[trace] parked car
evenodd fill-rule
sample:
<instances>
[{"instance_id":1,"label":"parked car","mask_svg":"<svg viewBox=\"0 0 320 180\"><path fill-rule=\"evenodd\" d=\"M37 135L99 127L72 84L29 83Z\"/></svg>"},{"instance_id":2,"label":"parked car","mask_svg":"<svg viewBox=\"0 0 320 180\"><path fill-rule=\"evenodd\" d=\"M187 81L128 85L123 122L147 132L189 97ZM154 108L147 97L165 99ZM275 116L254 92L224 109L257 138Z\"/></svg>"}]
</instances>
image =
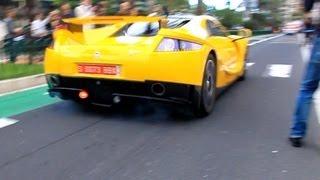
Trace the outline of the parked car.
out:
<instances>
[{"instance_id":1,"label":"parked car","mask_svg":"<svg viewBox=\"0 0 320 180\"><path fill-rule=\"evenodd\" d=\"M292 21L294 22L290 22L286 23L282 29L282 32L289 35L292 35L302 31L302 30L304 26L304 25L303 21Z\"/></svg>"}]
</instances>

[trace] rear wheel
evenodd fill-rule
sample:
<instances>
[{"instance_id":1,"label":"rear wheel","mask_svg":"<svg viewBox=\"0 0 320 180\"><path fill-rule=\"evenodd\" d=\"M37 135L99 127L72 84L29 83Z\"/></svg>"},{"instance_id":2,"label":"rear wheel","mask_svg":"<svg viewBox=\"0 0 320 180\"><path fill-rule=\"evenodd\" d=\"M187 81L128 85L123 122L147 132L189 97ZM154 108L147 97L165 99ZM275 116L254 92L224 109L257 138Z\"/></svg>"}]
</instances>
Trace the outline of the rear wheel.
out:
<instances>
[{"instance_id":1,"label":"rear wheel","mask_svg":"<svg viewBox=\"0 0 320 180\"><path fill-rule=\"evenodd\" d=\"M214 106L216 95L216 60L214 56L213 55L209 55L209 56L206 63L203 79L202 86L200 87L195 88L194 102L194 107L195 115L199 117L204 117L208 115L212 112Z\"/></svg>"},{"instance_id":2,"label":"rear wheel","mask_svg":"<svg viewBox=\"0 0 320 180\"><path fill-rule=\"evenodd\" d=\"M246 62L245 60L243 69L243 73L238 79L238 81L244 81L246 78L247 71L246 73L247 69L246 68Z\"/></svg>"},{"instance_id":3,"label":"rear wheel","mask_svg":"<svg viewBox=\"0 0 320 180\"><path fill-rule=\"evenodd\" d=\"M248 49L247 51L244 62L243 67L243 74L237 79L240 81L244 81L246 79L247 71L246 64L248 61Z\"/></svg>"}]
</instances>

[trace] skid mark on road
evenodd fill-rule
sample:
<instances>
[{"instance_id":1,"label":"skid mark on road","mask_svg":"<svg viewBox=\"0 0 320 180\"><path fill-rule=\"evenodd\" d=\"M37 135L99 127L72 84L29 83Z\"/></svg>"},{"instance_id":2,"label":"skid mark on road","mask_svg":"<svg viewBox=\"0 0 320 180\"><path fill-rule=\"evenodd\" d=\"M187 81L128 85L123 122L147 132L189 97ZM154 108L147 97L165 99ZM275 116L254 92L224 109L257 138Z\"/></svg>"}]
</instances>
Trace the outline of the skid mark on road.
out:
<instances>
[{"instance_id":1,"label":"skid mark on road","mask_svg":"<svg viewBox=\"0 0 320 180\"><path fill-rule=\"evenodd\" d=\"M269 64L271 65L267 65L265 72L263 74L264 77L271 77L286 78L290 78L291 76L292 69L292 65L282 64Z\"/></svg>"}]
</instances>

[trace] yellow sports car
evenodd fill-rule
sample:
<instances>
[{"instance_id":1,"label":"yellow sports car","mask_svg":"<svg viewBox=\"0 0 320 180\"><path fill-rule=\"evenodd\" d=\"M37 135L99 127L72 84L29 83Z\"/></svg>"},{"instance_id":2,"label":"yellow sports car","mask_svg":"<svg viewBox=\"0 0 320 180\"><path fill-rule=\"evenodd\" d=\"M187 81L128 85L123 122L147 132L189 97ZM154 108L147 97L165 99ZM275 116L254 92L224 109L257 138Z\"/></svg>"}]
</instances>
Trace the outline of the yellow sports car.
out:
<instances>
[{"instance_id":1,"label":"yellow sports car","mask_svg":"<svg viewBox=\"0 0 320 180\"><path fill-rule=\"evenodd\" d=\"M207 115L212 111L218 90L227 86L239 79L245 79L245 65L249 33L241 33L244 36L228 35L225 29L216 18L205 15L201 16L189 15L173 15L166 17L119 17L115 16L103 17L74 18L64 20L67 26L54 32L54 42L51 47L46 49L45 60L45 72L51 96L57 96L63 99L69 99L80 102L106 106L116 104L127 98L136 98L191 105L195 111L196 115L203 116Z\"/></svg>"}]
</instances>

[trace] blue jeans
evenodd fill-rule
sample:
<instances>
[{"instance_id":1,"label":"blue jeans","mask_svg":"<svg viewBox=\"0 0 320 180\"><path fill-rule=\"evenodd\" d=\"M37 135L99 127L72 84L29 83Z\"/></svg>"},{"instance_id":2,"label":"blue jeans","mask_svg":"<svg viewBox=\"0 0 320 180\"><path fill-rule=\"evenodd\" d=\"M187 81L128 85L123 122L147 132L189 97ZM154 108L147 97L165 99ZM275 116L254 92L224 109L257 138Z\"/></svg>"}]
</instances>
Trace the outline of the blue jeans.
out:
<instances>
[{"instance_id":1,"label":"blue jeans","mask_svg":"<svg viewBox=\"0 0 320 180\"><path fill-rule=\"evenodd\" d=\"M300 88L299 95L298 95L296 107L293 119L290 137L304 137L306 134L307 127L307 123L312 102L314 93L317 89L319 85L320 75L320 36L318 36L315 40L313 49L312 50L310 60L307 66L303 81Z\"/></svg>"}]
</instances>

